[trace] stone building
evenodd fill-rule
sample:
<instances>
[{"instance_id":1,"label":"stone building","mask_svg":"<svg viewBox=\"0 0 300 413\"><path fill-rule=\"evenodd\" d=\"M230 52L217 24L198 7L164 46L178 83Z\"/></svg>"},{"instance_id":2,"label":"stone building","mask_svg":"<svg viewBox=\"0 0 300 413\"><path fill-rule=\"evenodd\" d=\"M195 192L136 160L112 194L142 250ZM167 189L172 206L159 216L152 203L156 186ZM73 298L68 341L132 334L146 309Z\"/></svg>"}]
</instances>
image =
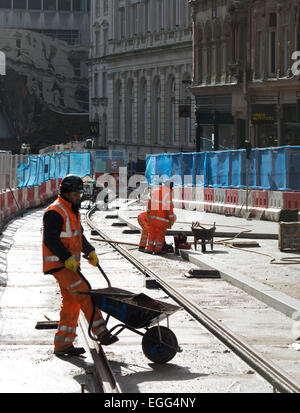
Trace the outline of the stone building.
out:
<instances>
[{"instance_id":1,"label":"stone building","mask_svg":"<svg viewBox=\"0 0 300 413\"><path fill-rule=\"evenodd\" d=\"M255 147L294 145L300 145L300 92L299 75L295 58L299 59L300 54L293 53L300 49L300 2L295 0L189 0L192 7L193 33L193 80L191 91L196 99L197 140L199 149L231 149L243 147L245 139L250 139Z\"/></svg>"},{"instance_id":2,"label":"stone building","mask_svg":"<svg viewBox=\"0 0 300 413\"><path fill-rule=\"evenodd\" d=\"M91 2L91 48L89 64L90 94L90 121L99 125L98 145L110 149L120 149L128 151L129 160L144 160L146 154L165 152L194 151L195 147L194 115L191 111L191 95L188 89L192 75L192 45L191 16L188 0L146 0L138 2L134 0L100 0Z\"/></svg>"},{"instance_id":3,"label":"stone building","mask_svg":"<svg viewBox=\"0 0 300 413\"><path fill-rule=\"evenodd\" d=\"M89 10L90 0L0 0L0 28L33 30L40 33L49 36L65 41L69 44L76 45L89 45Z\"/></svg>"},{"instance_id":4,"label":"stone building","mask_svg":"<svg viewBox=\"0 0 300 413\"><path fill-rule=\"evenodd\" d=\"M0 77L0 149L8 149L17 152L22 143L30 144L31 149L37 151L42 147L57 143L67 142L75 138L84 139L89 135L89 122L88 118L89 104L88 73L87 66L89 38L89 0L0 0L0 50L6 61L6 74Z\"/></svg>"}]
</instances>

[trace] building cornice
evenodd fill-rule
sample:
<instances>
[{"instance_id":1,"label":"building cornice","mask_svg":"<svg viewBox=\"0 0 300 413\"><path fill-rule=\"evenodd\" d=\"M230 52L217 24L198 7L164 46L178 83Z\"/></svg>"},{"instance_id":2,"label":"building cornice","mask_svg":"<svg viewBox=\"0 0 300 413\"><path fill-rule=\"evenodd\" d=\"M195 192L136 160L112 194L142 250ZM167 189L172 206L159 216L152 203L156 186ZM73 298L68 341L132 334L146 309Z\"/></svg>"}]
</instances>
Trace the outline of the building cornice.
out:
<instances>
[{"instance_id":1,"label":"building cornice","mask_svg":"<svg viewBox=\"0 0 300 413\"><path fill-rule=\"evenodd\" d=\"M188 40L190 41L186 41L179 43L170 45L170 44L156 46L129 50L123 52L111 53L111 54L95 58L91 58L86 61L92 63L108 63L116 59L121 58L133 57L142 56L146 55L153 54L153 52L160 52L160 51L164 52L168 49L169 50L175 50L188 48L192 54L192 40Z\"/></svg>"}]
</instances>

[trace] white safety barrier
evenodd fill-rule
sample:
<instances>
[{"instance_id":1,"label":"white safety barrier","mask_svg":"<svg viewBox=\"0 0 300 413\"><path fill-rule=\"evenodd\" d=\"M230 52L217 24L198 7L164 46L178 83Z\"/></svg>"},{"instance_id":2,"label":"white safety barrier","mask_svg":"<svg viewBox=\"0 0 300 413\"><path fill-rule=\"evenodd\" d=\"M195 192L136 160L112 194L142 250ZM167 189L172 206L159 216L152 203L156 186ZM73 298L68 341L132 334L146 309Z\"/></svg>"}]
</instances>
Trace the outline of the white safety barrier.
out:
<instances>
[{"instance_id":1,"label":"white safety barrier","mask_svg":"<svg viewBox=\"0 0 300 413\"><path fill-rule=\"evenodd\" d=\"M218 213L220 214L224 214L224 207L226 203L226 189L220 188L215 188L214 191L214 202L212 206L212 212Z\"/></svg>"},{"instance_id":2,"label":"white safety barrier","mask_svg":"<svg viewBox=\"0 0 300 413\"><path fill-rule=\"evenodd\" d=\"M178 208L201 211L207 211L222 214L227 214L234 215L238 217L245 217L247 212L254 218L260 219L263 218L268 220L277 222L279 221L280 213L283 209L299 209L299 221L300 219L300 191L282 191L260 190L248 189L248 203L247 200L247 193L246 189L203 188L199 187L189 187L187 191L181 190L177 187L173 201L174 207Z\"/></svg>"},{"instance_id":3,"label":"white safety barrier","mask_svg":"<svg viewBox=\"0 0 300 413\"><path fill-rule=\"evenodd\" d=\"M17 188L17 170L19 166L20 162L27 163L28 155L13 155L4 153L0 153L0 192L5 190L9 188Z\"/></svg>"},{"instance_id":4,"label":"white safety barrier","mask_svg":"<svg viewBox=\"0 0 300 413\"><path fill-rule=\"evenodd\" d=\"M60 182L61 182L61 178L60 180L46 181L40 186L20 188L16 188L0 192L0 223L4 221L12 215L16 214L20 210L36 207L40 206L46 201L57 196Z\"/></svg>"}]
</instances>

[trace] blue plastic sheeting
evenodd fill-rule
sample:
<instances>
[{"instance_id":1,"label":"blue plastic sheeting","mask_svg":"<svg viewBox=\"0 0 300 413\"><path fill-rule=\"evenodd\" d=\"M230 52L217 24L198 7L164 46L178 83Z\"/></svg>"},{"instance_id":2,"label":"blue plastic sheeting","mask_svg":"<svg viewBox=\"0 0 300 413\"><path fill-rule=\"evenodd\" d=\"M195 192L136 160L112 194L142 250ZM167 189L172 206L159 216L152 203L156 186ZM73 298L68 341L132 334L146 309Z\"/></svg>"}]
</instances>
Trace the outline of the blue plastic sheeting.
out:
<instances>
[{"instance_id":1,"label":"blue plastic sheeting","mask_svg":"<svg viewBox=\"0 0 300 413\"><path fill-rule=\"evenodd\" d=\"M172 179L175 185L188 186L194 186L220 188L245 188L247 184L247 159L245 150L229 150L227 151L192 153L167 154L151 155L147 157L146 164L146 171L145 175L148 182L151 185L163 182L167 179ZM248 164L248 184L249 188L258 189L281 190L300 190L300 146L283 146L285 147L267 148L257 148L252 150Z\"/></svg>"},{"instance_id":2,"label":"blue plastic sheeting","mask_svg":"<svg viewBox=\"0 0 300 413\"><path fill-rule=\"evenodd\" d=\"M73 174L82 177L89 175L91 167L91 157L89 152L80 153L74 152L60 152L60 153L32 156L28 156L28 164L21 163L17 171L18 184L18 188L35 186L39 186L42 182L62 178L69 174Z\"/></svg>"}]
</instances>

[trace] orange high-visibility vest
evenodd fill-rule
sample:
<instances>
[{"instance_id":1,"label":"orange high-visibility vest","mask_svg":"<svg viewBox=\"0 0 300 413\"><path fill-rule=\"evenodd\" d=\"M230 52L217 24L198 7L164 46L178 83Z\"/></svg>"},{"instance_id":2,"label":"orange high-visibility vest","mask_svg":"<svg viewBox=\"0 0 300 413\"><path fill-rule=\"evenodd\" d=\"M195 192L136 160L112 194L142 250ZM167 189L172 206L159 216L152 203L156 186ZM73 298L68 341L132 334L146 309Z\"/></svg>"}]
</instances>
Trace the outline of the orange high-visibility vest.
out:
<instances>
[{"instance_id":1,"label":"orange high-visibility vest","mask_svg":"<svg viewBox=\"0 0 300 413\"><path fill-rule=\"evenodd\" d=\"M60 239L63 244L70 252L73 258L77 261L78 265L80 265L80 260L82 248L82 234L80 217L80 213L78 211L78 218L72 210L72 204L64 199L60 195L58 197L45 211L45 213L51 210L54 210L62 216L64 222L60 236ZM61 262L57 256L56 256L48 249L43 240L43 270L44 272L63 267L64 263Z\"/></svg>"},{"instance_id":2,"label":"orange high-visibility vest","mask_svg":"<svg viewBox=\"0 0 300 413\"><path fill-rule=\"evenodd\" d=\"M155 226L164 227L168 227L174 218L173 206L172 197L172 190L167 187L163 185L161 187L156 189L151 193L151 197L148 201L148 207L147 211L148 213L148 217L150 220L150 225L154 224Z\"/></svg>"}]
</instances>

